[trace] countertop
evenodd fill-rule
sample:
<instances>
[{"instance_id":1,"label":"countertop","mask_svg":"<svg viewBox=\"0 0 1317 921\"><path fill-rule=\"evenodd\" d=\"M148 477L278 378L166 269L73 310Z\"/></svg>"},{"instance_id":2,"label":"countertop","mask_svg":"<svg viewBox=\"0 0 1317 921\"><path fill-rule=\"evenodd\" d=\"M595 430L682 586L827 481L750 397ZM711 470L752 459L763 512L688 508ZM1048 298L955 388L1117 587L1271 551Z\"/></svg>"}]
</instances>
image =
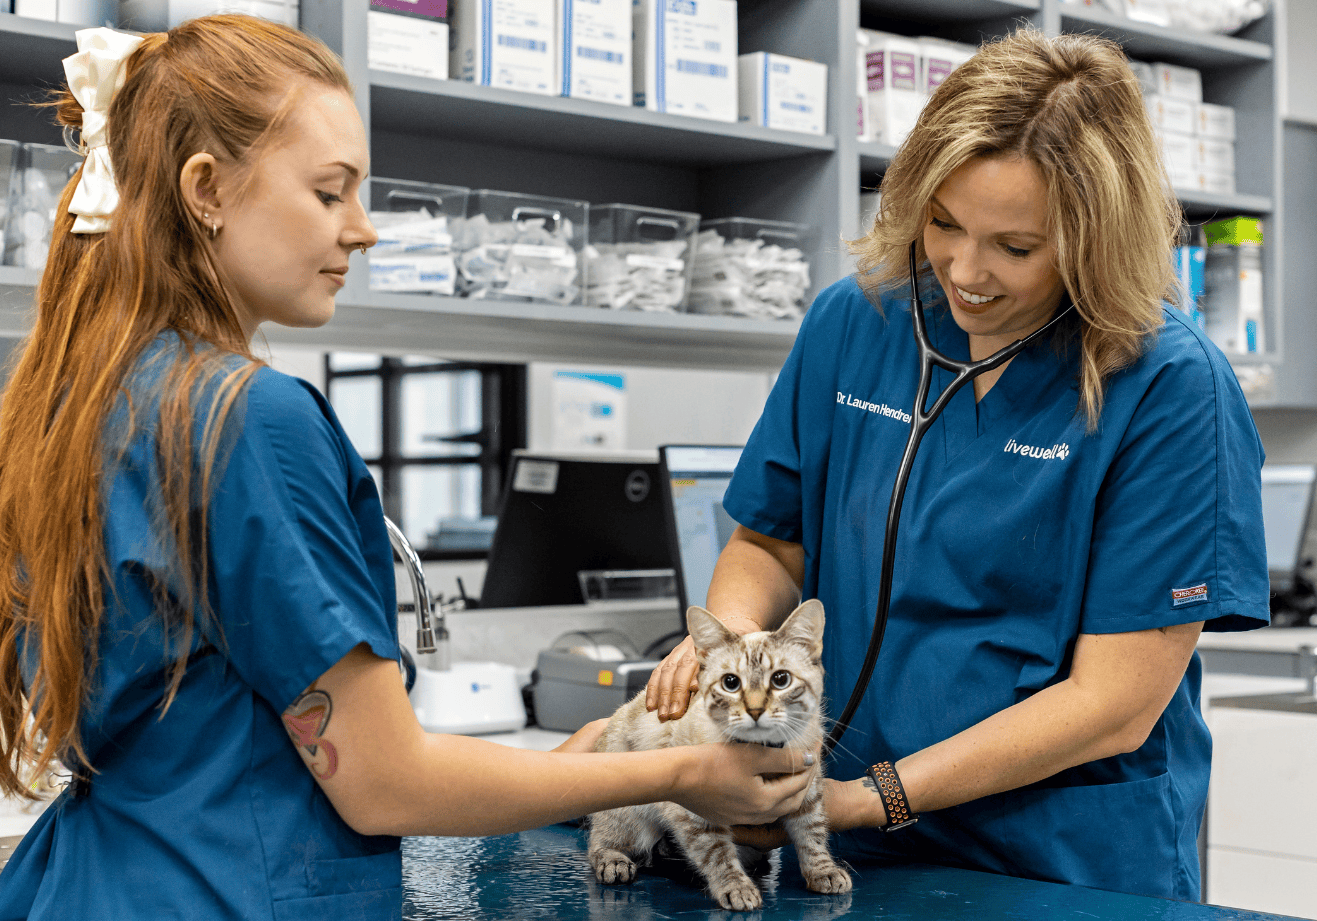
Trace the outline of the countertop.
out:
<instances>
[{"instance_id":1,"label":"countertop","mask_svg":"<svg viewBox=\"0 0 1317 921\"><path fill-rule=\"evenodd\" d=\"M605 887L596 881L585 854L585 833L581 829L560 825L494 838L409 838L403 840L404 918L410 921L503 921L510 918L562 921L657 921L661 919L715 919L719 921L824 921L832 918L961 921L1060 921L1098 918L1107 921L1273 921L1284 916L1116 893L928 865L861 865L853 867L854 892L830 897L806 891L791 848L776 851L756 877L766 897L762 911L742 914L721 910L703 891L701 883L683 862L669 859L642 871L635 884Z\"/></svg>"},{"instance_id":2,"label":"countertop","mask_svg":"<svg viewBox=\"0 0 1317 921\"><path fill-rule=\"evenodd\" d=\"M1225 633L1202 633L1197 644L1199 650L1242 650L1264 652L1293 652L1302 646L1317 646L1317 627L1264 627L1255 630Z\"/></svg>"}]
</instances>

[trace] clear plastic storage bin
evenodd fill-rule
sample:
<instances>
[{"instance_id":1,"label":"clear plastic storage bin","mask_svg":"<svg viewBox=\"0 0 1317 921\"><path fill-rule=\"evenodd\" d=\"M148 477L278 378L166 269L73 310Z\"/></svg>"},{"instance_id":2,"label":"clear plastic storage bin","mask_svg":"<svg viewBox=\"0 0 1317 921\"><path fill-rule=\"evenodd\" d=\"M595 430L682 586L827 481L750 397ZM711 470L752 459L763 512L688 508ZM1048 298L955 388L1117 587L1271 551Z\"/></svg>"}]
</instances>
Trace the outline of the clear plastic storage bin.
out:
<instances>
[{"instance_id":1,"label":"clear plastic storage bin","mask_svg":"<svg viewBox=\"0 0 1317 921\"><path fill-rule=\"evenodd\" d=\"M456 294L457 271L453 242L454 232L460 232L465 218L470 190L462 187L410 181L377 178L370 181L370 216L380 237L379 242L369 252L371 290L450 295Z\"/></svg>"},{"instance_id":2,"label":"clear plastic storage bin","mask_svg":"<svg viewBox=\"0 0 1317 921\"><path fill-rule=\"evenodd\" d=\"M38 270L44 268L59 201L69 180L81 164L83 158L62 146L29 143L22 145L18 153L16 175L10 184L9 207L4 229L4 245L3 264Z\"/></svg>"},{"instance_id":3,"label":"clear plastic storage bin","mask_svg":"<svg viewBox=\"0 0 1317 921\"><path fill-rule=\"evenodd\" d=\"M453 234L457 258L459 291L466 297L542 301L565 305L580 303L583 285L581 260L587 241L588 202L486 190L472 191L463 230Z\"/></svg>"},{"instance_id":4,"label":"clear plastic storage bin","mask_svg":"<svg viewBox=\"0 0 1317 921\"><path fill-rule=\"evenodd\" d=\"M797 223L741 218L724 218L702 222L698 239L688 310L693 313L743 316L758 319L798 319L805 311L804 296L810 285L808 252L812 249L814 233L811 227Z\"/></svg>"},{"instance_id":5,"label":"clear plastic storage bin","mask_svg":"<svg viewBox=\"0 0 1317 921\"><path fill-rule=\"evenodd\" d=\"M11 207L11 200L16 194L13 188L18 171L18 161L21 145L15 141L0 139L0 259L2 259L6 249L5 243L8 218Z\"/></svg>"},{"instance_id":6,"label":"clear plastic storage bin","mask_svg":"<svg viewBox=\"0 0 1317 921\"><path fill-rule=\"evenodd\" d=\"M693 267L694 240L701 219L698 214L618 204L589 207L589 242L585 250L586 305L596 307L676 313L684 308Z\"/></svg>"}]
</instances>

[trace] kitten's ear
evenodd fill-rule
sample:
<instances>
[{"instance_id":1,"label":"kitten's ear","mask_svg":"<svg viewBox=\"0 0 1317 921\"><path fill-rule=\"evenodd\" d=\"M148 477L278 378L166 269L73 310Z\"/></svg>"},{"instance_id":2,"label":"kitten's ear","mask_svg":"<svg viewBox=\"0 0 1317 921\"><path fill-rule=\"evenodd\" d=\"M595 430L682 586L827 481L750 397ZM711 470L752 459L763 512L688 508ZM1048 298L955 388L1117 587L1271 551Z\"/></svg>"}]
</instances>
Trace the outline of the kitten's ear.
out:
<instances>
[{"instance_id":1,"label":"kitten's ear","mask_svg":"<svg viewBox=\"0 0 1317 921\"><path fill-rule=\"evenodd\" d=\"M699 654L723 644L737 642L738 636L704 608L697 606L690 606L687 612L687 627Z\"/></svg>"},{"instance_id":2,"label":"kitten's ear","mask_svg":"<svg viewBox=\"0 0 1317 921\"><path fill-rule=\"evenodd\" d=\"M808 649L814 658L821 657L825 618L823 604L817 599L811 599L801 604L783 623L775 632L775 637L788 642L798 643Z\"/></svg>"}]
</instances>

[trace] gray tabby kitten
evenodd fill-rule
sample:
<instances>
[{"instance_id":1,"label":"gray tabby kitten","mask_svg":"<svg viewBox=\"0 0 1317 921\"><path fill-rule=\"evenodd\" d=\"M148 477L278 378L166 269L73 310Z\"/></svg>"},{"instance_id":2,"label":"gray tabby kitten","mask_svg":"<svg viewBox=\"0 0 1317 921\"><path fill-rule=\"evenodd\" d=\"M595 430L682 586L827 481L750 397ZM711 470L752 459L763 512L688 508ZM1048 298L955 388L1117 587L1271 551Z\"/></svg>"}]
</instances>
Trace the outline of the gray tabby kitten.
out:
<instances>
[{"instance_id":1,"label":"gray tabby kitten","mask_svg":"<svg viewBox=\"0 0 1317 921\"><path fill-rule=\"evenodd\" d=\"M699 661L698 687L683 718L660 723L655 712L647 711L643 692L617 710L596 747L598 751L624 752L734 740L815 751L823 738L820 710L823 672L821 662L824 610L818 599L800 605L776 631L737 635L703 608L691 606L686 617ZM729 828L710 826L704 819L674 803L659 803L602 811L592 815L588 855L600 883L631 883L665 830L671 832L684 856L706 879L711 895L726 910L750 910L762 907L762 894L743 866ZM809 890L827 893L849 892L852 879L830 856L822 797L822 770L816 765L801 810L783 818L785 828L796 848L801 869Z\"/></svg>"}]
</instances>

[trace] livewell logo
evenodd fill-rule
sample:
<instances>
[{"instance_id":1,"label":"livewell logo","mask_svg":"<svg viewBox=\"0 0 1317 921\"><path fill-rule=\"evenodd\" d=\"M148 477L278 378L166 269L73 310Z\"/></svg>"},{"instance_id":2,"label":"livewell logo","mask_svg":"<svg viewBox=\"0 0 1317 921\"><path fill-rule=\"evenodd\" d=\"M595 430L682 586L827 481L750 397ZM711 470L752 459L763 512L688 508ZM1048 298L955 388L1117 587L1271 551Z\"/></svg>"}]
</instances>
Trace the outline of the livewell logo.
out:
<instances>
[{"instance_id":1,"label":"livewell logo","mask_svg":"<svg viewBox=\"0 0 1317 921\"><path fill-rule=\"evenodd\" d=\"M1031 458L1046 460L1056 459L1065 460L1070 452L1069 444L1063 443L1055 444L1049 448L1019 444L1014 439L1010 439L1004 448L1004 453L1012 453Z\"/></svg>"}]
</instances>

